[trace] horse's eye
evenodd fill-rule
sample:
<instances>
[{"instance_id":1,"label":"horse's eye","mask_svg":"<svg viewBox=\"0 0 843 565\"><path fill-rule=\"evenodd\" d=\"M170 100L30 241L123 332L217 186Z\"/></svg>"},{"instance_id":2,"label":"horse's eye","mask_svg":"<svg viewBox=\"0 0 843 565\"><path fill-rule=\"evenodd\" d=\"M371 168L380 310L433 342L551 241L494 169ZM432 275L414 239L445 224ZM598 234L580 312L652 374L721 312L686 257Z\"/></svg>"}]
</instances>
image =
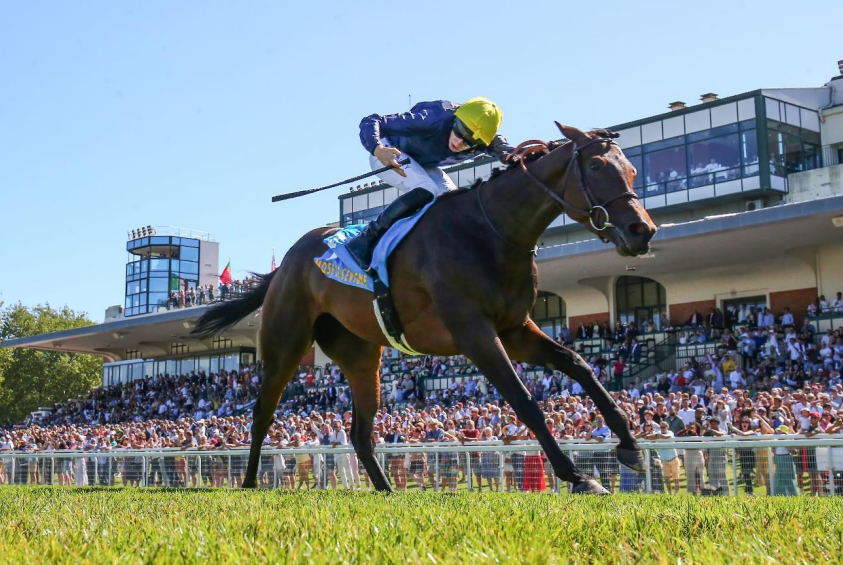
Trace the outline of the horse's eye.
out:
<instances>
[{"instance_id":1,"label":"horse's eye","mask_svg":"<svg viewBox=\"0 0 843 565\"><path fill-rule=\"evenodd\" d=\"M598 171L602 166L602 162L598 159L593 159L589 164L589 168L593 171Z\"/></svg>"}]
</instances>

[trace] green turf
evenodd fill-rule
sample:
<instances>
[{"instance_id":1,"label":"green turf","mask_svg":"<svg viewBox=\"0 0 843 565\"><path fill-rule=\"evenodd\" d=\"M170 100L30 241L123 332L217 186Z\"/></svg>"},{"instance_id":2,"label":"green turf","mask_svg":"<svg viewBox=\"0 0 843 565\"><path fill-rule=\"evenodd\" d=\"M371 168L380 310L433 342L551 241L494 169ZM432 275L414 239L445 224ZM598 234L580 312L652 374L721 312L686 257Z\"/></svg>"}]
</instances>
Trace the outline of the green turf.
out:
<instances>
[{"instance_id":1,"label":"green turf","mask_svg":"<svg viewBox=\"0 0 843 565\"><path fill-rule=\"evenodd\" d=\"M601 497L576 497L571 495L466 493L444 494L415 492L386 495L354 492L124 489L56 487L0 487L0 563L215 563L232 562L309 563L592 563L822 563L843 561L843 501L836 498L750 498L620 495Z\"/></svg>"}]
</instances>

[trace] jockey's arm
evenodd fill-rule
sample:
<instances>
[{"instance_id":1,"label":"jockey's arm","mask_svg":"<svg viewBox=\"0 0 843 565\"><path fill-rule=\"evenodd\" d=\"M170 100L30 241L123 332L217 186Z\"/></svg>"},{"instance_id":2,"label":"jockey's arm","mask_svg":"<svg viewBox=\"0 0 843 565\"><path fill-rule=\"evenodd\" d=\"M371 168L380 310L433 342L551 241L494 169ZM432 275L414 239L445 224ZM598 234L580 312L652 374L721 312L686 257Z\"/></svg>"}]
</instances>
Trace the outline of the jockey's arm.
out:
<instances>
[{"instance_id":1,"label":"jockey's arm","mask_svg":"<svg viewBox=\"0 0 843 565\"><path fill-rule=\"evenodd\" d=\"M500 160L502 163L515 148L509 144L505 138L500 135L496 135L487 149L488 153L493 155Z\"/></svg>"},{"instance_id":2,"label":"jockey's arm","mask_svg":"<svg viewBox=\"0 0 843 565\"><path fill-rule=\"evenodd\" d=\"M423 135L427 133L436 132L438 120L429 114L427 109L417 113L409 112L386 115L373 114L364 118L360 123L360 139L362 144L370 154L374 154L375 149L380 143L381 137L389 137L390 135L403 136Z\"/></svg>"}]
</instances>

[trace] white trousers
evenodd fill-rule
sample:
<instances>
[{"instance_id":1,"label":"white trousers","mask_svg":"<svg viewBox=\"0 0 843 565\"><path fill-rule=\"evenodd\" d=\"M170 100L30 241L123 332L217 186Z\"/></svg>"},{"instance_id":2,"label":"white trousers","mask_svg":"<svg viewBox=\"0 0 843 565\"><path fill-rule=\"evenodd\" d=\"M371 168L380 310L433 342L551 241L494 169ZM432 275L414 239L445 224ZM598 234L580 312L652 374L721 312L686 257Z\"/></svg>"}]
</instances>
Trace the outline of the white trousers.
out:
<instances>
[{"instance_id":1,"label":"white trousers","mask_svg":"<svg viewBox=\"0 0 843 565\"><path fill-rule=\"evenodd\" d=\"M407 154L403 154L395 160L410 159L410 163L401 167L407 176L403 177L393 170L389 170L378 174L383 181L399 189L399 193L403 194L415 188L421 187L437 196L445 192L458 189L457 187L447 174L437 166L422 167L417 161ZM382 168L383 164L373 155L370 155L370 163L372 170ZM381 144L386 147L392 147L388 139L381 139Z\"/></svg>"},{"instance_id":2,"label":"white trousers","mask_svg":"<svg viewBox=\"0 0 843 565\"><path fill-rule=\"evenodd\" d=\"M359 472L360 466L359 461L356 454L349 454L349 459L351 475L351 478L354 485L360 487L361 483Z\"/></svg>"},{"instance_id":3,"label":"white trousers","mask_svg":"<svg viewBox=\"0 0 843 565\"><path fill-rule=\"evenodd\" d=\"M338 474L344 488L349 489L353 484L349 458L349 454L338 454L334 456L335 460L337 474Z\"/></svg>"},{"instance_id":4,"label":"white trousers","mask_svg":"<svg viewBox=\"0 0 843 565\"><path fill-rule=\"evenodd\" d=\"M325 489L325 479L323 476L323 465L324 461L321 455L317 454L312 455L313 470L314 478L315 476L316 489Z\"/></svg>"}]
</instances>

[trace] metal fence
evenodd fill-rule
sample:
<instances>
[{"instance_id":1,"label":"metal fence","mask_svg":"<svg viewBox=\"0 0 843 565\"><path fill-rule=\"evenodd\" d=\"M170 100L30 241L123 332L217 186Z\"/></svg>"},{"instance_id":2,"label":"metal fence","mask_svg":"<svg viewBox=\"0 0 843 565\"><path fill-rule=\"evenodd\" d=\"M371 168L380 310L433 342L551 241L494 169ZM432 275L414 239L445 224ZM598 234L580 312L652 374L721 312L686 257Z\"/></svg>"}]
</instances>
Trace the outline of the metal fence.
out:
<instances>
[{"instance_id":1,"label":"metal fence","mask_svg":"<svg viewBox=\"0 0 843 565\"><path fill-rule=\"evenodd\" d=\"M843 495L843 437L828 435L809 438L789 435L787 439L721 438L685 438L681 440L641 442L648 463L646 473L637 474L620 465L614 455L614 441L580 443L560 441L560 446L581 469L597 478L609 491L661 494L746 495ZM193 488L212 487L239 487L245 472L248 449L227 450L62 452L0 453L0 485L148 486ZM514 442L508 446L499 442L479 442L468 445L454 443L390 446L379 446L375 454L396 490L562 492L569 486L555 477L540 446L534 442ZM372 489L371 482L350 447L264 449L258 479L261 488L300 489Z\"/></svg>"}]
</instances>

